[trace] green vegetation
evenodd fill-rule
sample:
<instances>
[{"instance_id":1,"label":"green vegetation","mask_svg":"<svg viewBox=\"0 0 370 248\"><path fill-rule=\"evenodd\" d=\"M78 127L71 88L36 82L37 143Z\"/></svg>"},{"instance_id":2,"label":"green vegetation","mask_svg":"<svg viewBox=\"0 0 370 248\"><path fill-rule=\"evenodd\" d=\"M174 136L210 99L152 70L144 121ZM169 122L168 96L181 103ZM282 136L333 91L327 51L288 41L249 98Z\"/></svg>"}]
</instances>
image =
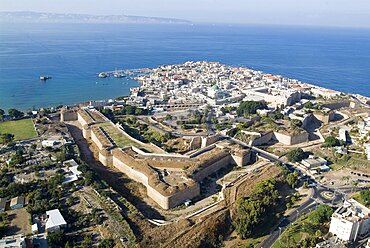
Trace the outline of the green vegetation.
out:
<instances>
[{"instance_id":1,"label":"green vegetation","mask_svg":"<svg viewBox=\"0 0 370 248\"><path fill-rule=\"evenodd\" d=\"M325 147L333 147L337 146L342 145L342 142L337 139L336 138L332 136L327 136L329 137L326 137L324 142L322 146Z\"/></svg>"},{"instance_id":2,"label":"green vegetation","mask_svg":"<svg viewBox=\"0 0 370 248\"><path fill-rule=\"evenodd\" d=\"M324 223L329 221L331 216L333 213L333 209L328 205L320 205L315 211L311 212L308 216L310 221L316 225L321 224L319 223Z\"/></svg>"},{"instance_id":3,"label":"green vegetation","mask_svg":"<svg viewBox=\"0 0 370 248\"><path fill-rule=\"evenodd\" d=\"M260 109L265 109L267 108L267 104L265 102L253 101L242 101L236 111L239 117L240 116L247 116L252 114L256 114L257 110Z\"/></svg>"},{"instance_id":4,"label":"green vegetation","mask_svg":"<svg viewBox=\"0 0 370 248\"><path fill-rule=\"evenodd\" d=\"M303 150L300 148L292 150L287 153L287 157L289 162L298 162L305 158L305 154Z\"/></svg>"},{"instance_id":5,"label":"green vegetation","mask_svg":"<svg viewBox=\"0 0 370 248\"><path fill-rule=\"evenodd\" d=\"M171 134L169 133L162 134L158 132L147 129L149 130L145 131L143 135L146 140L157 145L161 146L171 138Z\"/></svg>"},{"instance_id":6,"label":"green vegetation","mask_svg":"<svg viewBox=\"0 0 370 248\"><path fill-rule=\"evenodd\" d=\"M315 105L310 101L308 102L304 105L304 108L311 109L319 109L320 107L320 105Z\"/></svg>"},{"instance_id":7,"label":"green vegetation","mask_svg":"<svg viewBox=\"0 0 370 248\"><path fill-rule=\"evenodd\" d=\"M14 119L18 119L23 117L24 115L24 113L16 109L13 108L8 110L8 114Z\"/></svg>"},{"instance_id":8,"label":"green vegetation","mask_svg":"<svg viewBox=\"0 0 370 248\"><path fill-rule=\"evenodd\" d=\"M14 140L14 136L13 134L5 133L4 134L0 134L0 144L6 145L10 143Z\"/></svg>"},{"instance_id":9,"label":"green vegetation","mask_svg":"<svg viewBox=\"0 0 370 248\"><path fill-rule=\"evenodd\" d=\"M232 106L224 106L226 107L221 107L221 109L220 109L223 114L229 113L237 110L237 108Z\"/></svg>"},{"instance_id":10,"label":"green vegetation","mask_svg":"<svg viewBox=\"0 0 370 248\"><path fill-rule=\"evenodd\" d=\"M232 124L227 122L223 122L225 123L217 123L215 124L215 128L219 131L226 129L228 129L232 127Z\"/></svg>"},{"instance_id":11,"label":"green vegetation","mask_svg":"<svg viewBox=\"0 0 370 248\"><path fill-rule=\"evenodd\" d=\"M57 231L56 231L48 234L48 245L51 247L63 247L64 243L63 238L63 234L61 232Z\"/></svg>"},{"instance_id":12,"label":"green vegetation","mask_svg":"<svg viewBox=\"0 0 370 248\"><path fill-rule=\"evenodd\" d=\"M117 110L113 111L110 109L99 108L99 109L103 115L107 116L106 117L114 122L116 121L116 116L123 115L145 115L149 112L145 109L134 106L129 105L125 105L121 110Z\"/></svg>"},{"instance_id":13,"label":"green vegetation","mask_svg":"<svg viewBox=\"0 0 370 248\"><path fill-rule=\"evenodd\" d=\"M140 145L136 142L131 139L118 130L117 128L113 126L109 123L103 123L98 125L103 128L105 128L104 129L114 141L118 146L122 147L129 146L133 145L139 147ZM132 137L136 138L135 136ZM129 134L131 133L129 132L128 132Z\"/></svg>"},{"instance_id":14,"label":"green vegetation","mask_svg":"<svg viewBox=\"0 0 370 248\"><path fill-rule=\"evenodd\" d=\"M0 121L3 121L4 119L5 111L2 109L0 109Z\"/></svg>"},{"instance_id":15,"label":"green vegetation","mask_svg":"<svg viewBox=\"0 0 370 248\"><path fill-rule=\"evenodd\" d=\"M103 240L99 243L97 247L100 248L111 248L115 246L115 243L113 239L105 239Z\"/></svg>"},{"instance_id":16,"label":"green vegetation","mask_svg":"<svg viewBox=\"0 0 370 248\"><path fill-rule=\"evenodd\" d=\"M167 133L161 133L152 129L150 129L148 125L143 123L138 122L136 118L134 117L128 117L124 118L119 118L119 123L123 126L126 132L127 133L131 136L140 141L145 143L152 143L158 146L163 147L166 149L165 144L170 138L171 140L171 134L166 132ZM149 151L147 152L152 152L154 146L149 147L150 145L149 144L143 148ZM127 138L129 143L130 142L138 147L140 147L140 145L136 143L126 137ZM125 137L121 137L121 138L125 138Z\"/></svg>"},{"instance_id":17,"label":"green vegetation","mask_svg":"<svg viewBox=\"0 0 370 248\"><path fill-rule=\"evenodd\" d=\"M286 177L286 180L289 185L293 188L295 188L297 185L299 181L299 177L297 172L291 172L293 173L289 173Z\"/></svg>"},{"instance_id":18,"label":"green vegetation","mask_svg":"<svg viewBox=\"0 0 370 248\"><path fill-rule=\"evenodd\" d=\"M300 128L302 126L302 122L300 120L296 119L292 119L291 122L291 126L294 128L298 128L296 127Z\"/></svg>"},{"instance_id":19,"label":"green vegetation","mask_svg":"<svg viewBox=\"0 0 370 248\"><path fill-rule=\"evenodd\" d=\"M0 133L3 134L10 134L14 135L14 139L17 140L21 140L35 138L37 137L37 134L34 128L33 124L32 119L23 119L21 120L11 121L1 122L0 125Z\"/></svg>"},{"instance_id":20,"label":"green vegetation","mask_svg":"<svg viewBox=\"0 0 370 248\"><path fill-rule=\"evenodd\" d=\"M308 182L306 181L304 182L302 187L305 189L309 188L308 187Z\"/></svg>"},{"instance_id":21,"label":"green vegetation","mask_svg":"<svg viewBox=\"0 0 370 248\"><path fill-rule=\"evenodd\" d=\"M177 125L183 126L186 125L198 125L203 124L207 122L208 112L208 111L203 112L205 113L200 113L199 111L195 111L193 114L189 115L187 120L181 120L177 121Z\"/></svg>"},{"instance_id":22,"label":"green vegetation","mask_svg":"<svg viewBox=\"0 0 370 248\"><path fill-rule=\"evenodd\" d=\"M366 206L366 207L370 207L370 190L364 189L366 190L363 190L356 194L354 198L359 202Z\"/></svg>"},{"instance_id":23,"label":"green vegetation","mask_svg":"<svg viewBox=\"0 0 370 248\"><path fill-rule=\"evenodd\" d=\"M10 164L11 165L13 166L22 164L24 162L24 158L23 157L24 153L23 150L17 150L15 154L13 155L11 159Z\"/></svg>"},{"instance_id":24,"label":"green vegetation","mask_svg":"<svg viewBox=\"0 0 370 248\"><path fill-rule=\"evenodd\" d=\"M281 238L276 241L272 247L273 248L291 248L300 247L304 248L315 247L315 245L323 240L322 236L328 232L328 223L333 212L332 208L327 205L320 205L317 209L301 217L294 223L282 234Z\"/></svg>"},{"instance_id":25,"label":"green vegetation","mask_svg":"<svg viewBox=\"0 0 370 248\"><path fill-rule=\"evenodd\" d=\"M277 189L277 184L275 180L270 179L257 184L253 192L250 196L246 198L242 198L238 199L237 206L237 216L233 223L234 226L237 232L242 239L246 239L257 233L266 227L266 222L270 221L275 208L278 204L278 200L280 196L279 192Z\"/></svg>"},{"instance_id":26,"label":"green vegetation","mask_svg":"<svg viewBox=\"0 0 370 248\"><path fill-rule=\"evenodd\" d=\"M1 238L8 227L9 226L9 222L8 215L5 213L0 213L0 236Z\"/></svg>"}]
</instances>

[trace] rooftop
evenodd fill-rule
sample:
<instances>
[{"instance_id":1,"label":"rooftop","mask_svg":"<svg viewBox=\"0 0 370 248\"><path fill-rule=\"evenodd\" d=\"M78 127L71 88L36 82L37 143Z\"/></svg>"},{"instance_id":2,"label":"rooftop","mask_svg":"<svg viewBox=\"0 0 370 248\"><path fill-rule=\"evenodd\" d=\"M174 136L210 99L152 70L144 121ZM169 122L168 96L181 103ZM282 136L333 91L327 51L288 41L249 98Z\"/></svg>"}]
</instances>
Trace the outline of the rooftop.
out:
<instances>
[{"instance_id":1,"label":"rooftop","mask_svg":"<svg viewBox=\"0 0 370 248\"><path fill-rule=\"evenodd\" d=\"M54 209L52 210L46 211L46 214L48 217L46 224L46 229L50 229L50 228L62 226L67 224L62 215L58 209Z\"/></svg>"}]
</instances>

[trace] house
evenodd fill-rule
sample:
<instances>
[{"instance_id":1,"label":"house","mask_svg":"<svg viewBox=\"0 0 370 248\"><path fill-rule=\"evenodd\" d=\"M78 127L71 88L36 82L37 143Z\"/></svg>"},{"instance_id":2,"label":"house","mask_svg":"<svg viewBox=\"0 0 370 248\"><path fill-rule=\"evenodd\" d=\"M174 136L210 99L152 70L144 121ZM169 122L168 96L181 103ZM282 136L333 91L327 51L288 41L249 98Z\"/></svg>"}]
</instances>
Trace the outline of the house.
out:
<instances>
[{"instance_id":1,"label":"house","mask_svg":"<svg viewBox=\"0 0 370 248\"><path fill-rule=\"evenodd\" d=\"M56 140L43 140L42 142L42 146L45 147L52 147L56 146L59 142Z\"/></svg>"},{"instance_id":2,"label":"house","mask_svg":"<svg viewBox=\"0 0 370 248\"><path fill-rule=\"evenodd\" d=\"M1 239L0 240L0 248L26 248L26 238L23 234L19 234L17 235L4 237Z\"/></svg>"},{"instance_id":3,"label":"house","mask_svg":"<svg viewBox=\"0 0 370 248\"><path fill-rule=\"evenodd\" d=\"M0 198L0 212L1 212L5 211L6 207L7 199L5 198Z\"/></svg>"},{"instance_id":4,"label":"house","mask_svg":"<svg viewBox=\"0 0 370 248\"><path fill-rule=\"evenodd\" d=\"M76 161L72 159L64 162L63 161L63 165L65 165L69 166L67 173L64 178L63 180L63 184L73 182L77 180L79 180L78 179L82 173L82 172L78 170L78 166L80 166L75 162Z\"/></svg>"},{"instance_id":5,"label":"house","mask_svg":"<svg viewBox=\"0 0 370 248\"><path fill-rule=\"evenodd\" d=\"M345 201L342 207L340 207L332 214L329 232L336 236L343 241L348 242L352 242L358 240L359 237L363 238L370 233L370 209L361 204L354 199L350 199Z\"/></svg>"},{"instance_id":6,"label":"house","mask_svg":"<svg viewBox=\"0 0 370 248\"><path fill-rule=\"evenodd\" d=\"M331 169L327 166L327 160L324 159L320 157L312 155L310 155L309 158L302 160L301 163L304 166L308 169L312 170L316 170L319 169L319 171L327 171Z\"/></svg>"},{"instance_id":7,"label":"house","mask_svg":"<svg viewBox=\"0 0 370 248\"><path fill-rule=\"evenodd\" d=\"M17 196L19 197L15 197L11 199L10 204L10 208L12 209L16 209L23 208L25 203L25 198L22 196Z\"/></svg>"},{"instance_id":8,"label":"house","mask_svg":"<svg viewBox=\"0 0 370 248\"><path fill-rule=\"evenodd\" d=\"M52 210L46 211L47 219L45 230L48 232L61 231L59 230L63 229L67 227L67 224L62 215L58 209L54 209Z\"/></svg>"},{"instance_id":9,"label":"house","mask_svg":"<svg viewBox=\"0 0 370 248\"><path fill-rule=\"evenodd\" d=\"M349 141L349 131L352 130L348 127L341 127L339 130L339 135L338 139L344 142L345 142L346 145Z\"/></svg>"}]
</instances>

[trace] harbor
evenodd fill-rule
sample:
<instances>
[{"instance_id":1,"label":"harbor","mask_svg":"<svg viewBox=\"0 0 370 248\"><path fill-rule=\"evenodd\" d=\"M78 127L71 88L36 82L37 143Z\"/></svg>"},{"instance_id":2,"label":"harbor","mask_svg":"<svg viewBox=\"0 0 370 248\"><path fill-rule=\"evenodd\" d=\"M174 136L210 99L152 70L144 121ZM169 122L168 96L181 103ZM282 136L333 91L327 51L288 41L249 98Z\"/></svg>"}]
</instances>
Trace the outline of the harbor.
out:
<instances>
[{"instance_id":1,"label":"harbor","mask_svg":"<svg viewBox=\"0 0 370 248\"><path fill-rule=\"evenodd\" d=\"M141 68L137 69L125 69L110 71L101 72L97 74L97 77L102 78L111 77L122 78L126 77L133 78L140 74L147 74L151 72L152 71L148 68Z\"/></svg>"}]
</instances>

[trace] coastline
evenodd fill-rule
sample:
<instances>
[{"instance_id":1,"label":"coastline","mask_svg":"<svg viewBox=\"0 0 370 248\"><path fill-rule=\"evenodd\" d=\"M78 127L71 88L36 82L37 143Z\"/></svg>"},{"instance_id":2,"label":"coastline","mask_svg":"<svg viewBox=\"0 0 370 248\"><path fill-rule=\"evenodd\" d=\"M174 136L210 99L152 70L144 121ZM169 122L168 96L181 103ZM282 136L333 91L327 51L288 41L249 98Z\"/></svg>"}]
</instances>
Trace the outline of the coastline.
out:
<instances>
[{"instance_id":1,"label":"coastline","mask_svg":"<svg viewBox=\"0 0 370 248\"><path fill-rule=\"evenodd\" d=\"M155 26L157 31L153 31L153 26L143 25L59 25L55 24L45 25L5 25L1 32L2 37L0 61L0 107L7 109L13 107L24 109L52 106L63 104L71 104L82 101L112 98L129 93L129 88L138 86L135 81L124 86L121 81L111 80L99 81L95 76L96 72L112 70L116 68L154 68L164 63L173 64L189 60L219 61L227 65L247 67L291 78L296 78L308 83L343 92L370 96L370 91L366 84L370 79L366 65L370 57L369 49L370 33L359 32L355 30L348 30L302 29L292 32L292 28L257 26L210 26L204 25L186 26ZM39 81L39 75L49 75L54 78L46 83Z\"/></svg>"},{"instance_id":2,"label":"coastline","mask_svg":"<svg viewBox=\"0 0 370 248\"><path fill-rule=\"evenodd\" d=\"M143 75L152 72L155 68L136 68L132 69L116 70L111 70L105 71L100 73L106 73L108 76L113 78L114 73L127 73L133 75L130 73L135 73L135 77L128 78L137 83L137 87L130 87L129 92L126 92L126 94L119 95L112 97L97 99L91 99L62 104L45 106L41 106L36 108L29 108L25 109L13 107L25 112L32 110L52 108L57 108L60 106L71 107L75 107L81 105L88 105L92 103L95 103L112 101L117 98L124 96L130 97L132 89L140 90L141 87L143 87L143 83L139 80L137 76ZM300 83L300 84L326 92L331 92L351 96L355 98L364 104L368 104L370 101L370 97L355 93L349 93L327 88L317 85L300 81L299 79L287 78L283 76L279 75L275 75L270 73L245 67L239 67L241 69L245 69L253 71L262 73L264 75L271 75L275 77L280 77ZM178 63L173 65L179 65ZM229 67L238 68L231 66ZM96 75L100 74L97 72ZM166 66L171 66L170 64Z\"/></svg>"}]
</instances>

